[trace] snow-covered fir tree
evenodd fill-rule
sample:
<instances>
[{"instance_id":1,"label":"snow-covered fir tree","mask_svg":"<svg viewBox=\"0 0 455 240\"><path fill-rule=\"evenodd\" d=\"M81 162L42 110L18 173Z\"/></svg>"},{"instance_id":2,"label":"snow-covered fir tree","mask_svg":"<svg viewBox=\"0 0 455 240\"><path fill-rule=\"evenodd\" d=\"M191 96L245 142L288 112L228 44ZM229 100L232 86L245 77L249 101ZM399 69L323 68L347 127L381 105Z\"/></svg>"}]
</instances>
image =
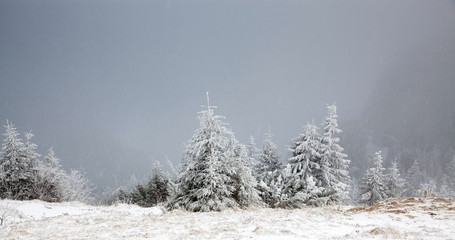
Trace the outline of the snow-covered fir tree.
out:
<instances>
[{"instance_id":1,"label":"snow-covered fir tree","mask_svg":"<svg viewBox=\"0 0 455 240\"><path fill-rule=\"evenodd\" d=\"M88 202L92 201L92 186L89 180L86 176L85 172L80 170L76 170L72 169L66 176L64 183L63 192L63 201L73 201Z\"/></svg>"},{"instance_id":2,"label":"snow-covered fir tree","mask_svg":"<svg viewBox=\"0 0 455 240\"><path fill-rule=\"evenodd\" d=\"M146 183L147 184L143 184L137 183L131 193L126 193L125 191L123 198L128 199L128 203L133 203L145 207L150 207L165 202L168 198L170 194L170 181L168 175L164 173L159 162L155 162L151 173Z\"/></svg>"},{"instance_id":3,"label":"snow-covered fir tree","mask_svg":"<svg viewBox=\"0 0 455 240\"><path fill-rule=\"evenodd\" d=\"M302 180L314 175L316 171L320 169L320 160L321 156L320 152L321 144L321 138L317 131L317 127L312 124L308 124L304 127L304 131L295 139L294 138L293 144L289 149L292 155L293 156L289 159L289 163L291 170L291 174L298 176Z\"/></svg>"},{"instance_id":4,"label":"snow-covered fir tree","mask_svg":"<svg viewBox=\"0 0 455 240\"><path fill-rule=\"evenodd\" d=\"M339 144L340 141L338 136L342 131L338 126L336 110L336 105L334 104L327 107L328 111L328 116L324 119L323 126L324 134L322 138L321 151L320 170L316 172L316 179L320 181L321 186L331 191L333 189L338 197L338 202L348 197L349 189L349 183L350 179L348 169L350 161L347 159L347 155L343 153L343 149Z\"/></svg>"},{"instance_id":5,"label":"snow-covered fir tree","mask_svg":"<svg viewBox=\"0 0 455 240\"><path fill-rule=\"evenodd\" d=\"M0 197L12 199L23 200L33 199L35 197L34 190L34 176L32 163L30 161L26 156L26 149L24 144L19 137L19 134L12 123L7 122L3 136L5 137L2 146L2 157L0 161Z\"/></svg>"},{"instance_id":6,"label":"snow-covered fir tree","mask_svg":"<svg viewBox=\"0 0 455 240\"><path fill-rule=\"evenodd\" d=\"M315 182L311 174L307 175L298 175L293 173L291 165L288 163L281 173L279 179L279 194L276 198L276 202L274 207L286 208L288 209L297 208L301 208L305 206L322 206L327 205L330 200L331 202L331 196L327 194L324 188L316 186Z\"/></svg>"},{"instance_id":7,"label":"snow-covered fir tree","mask_svg":"<svg viewBox=\"0 0 455 240\"><path fill-rule=\"evenodd\" d=\"M35 185L34 190L34 198L38 197L36 186L36 184L38 181L39 176L38 175L38 165L40 161L39 159L40 155L36 152L37 148L37 145L31 142L31 140L34 136L34 134L30 131L24 134L26 141L24 147L24 157L30 168L31 169L33 181Z\"/></svg>"},{"instance_id":8,"label":"snow-covered fir tree","mask_svg":"<svg viewBox=\"0 0 455 240\"><path fill-rule=\"evenodd\" d=\"M257 181L252 174L251 165L251 158L249 157L245 146L240 144L235 138L232 134L228 150L228 156L233 165L234 170L234 174L232 176L234 189L233 196L236 201L241 208L245 208L251 206L262 206L263 204L259 196L258 190L256 189L257 185Z\"/></svg>"},{"instance_id":9,"label":"snow-covered fir tree","mask_svg":"<svg viewBox=\"0 0 455 240\"><path fill-rule=\"evenodd\" d=\"M246 146L247 156L249 159L249 166L251 169L255 169L259 161L260 155L261 154L258 148L257 147L255 140L253 136L250 136L250 139L248 145ZM253 171L253 174L255 174L255 171Z\"/></svg>"},{"instance_id":10,"label":"snow-covered fir tree","mask_svg":"<svg viewBox=\"0 0 455 240\"><path fill-rule=\"evenodd\" d=\"M171 203L171 207L181 207L191 211L201 211L222 210L228 207L233 207L238 205L233 196L235 190L232 177L235 173L228 155L227 149L232 133L221 120L222 117L214 114L214 108L208 104L207 109L202 111L199 116L200 126L195 132L186 149L182 169L177 181L179 185L178 191Z\"/></svg>"},{"instance_id":11,"label":"snow-covered fir tree","mask_svg":"<svg viewBox=\"0 0 455 240\"><path fill-rule=\"evenodd\" d=\"M37 186L37 192L39 199L46 201L54 202L58 202L64 200L64 190L66 178L66 173L62 169L60 162L60 159L56 157L52 147L50 148L47 155L45 157L45 162L39 162L37 169L38 169L38 176L36 184Z\"/></svg>"},{"instance_id":12,"label":"snow-covered fir tree","mask_svg":"<svg viewBox=\"0 0 455 240\"><path fill-rule=\"evenodd\" d=\"M262 200L267 204L272 207L276 204L277 199L280 194L280 187L282 179L281 174L281 162L279 161L279 157L276 146L272 140L272 136L269 131L263 143L263 148L259 155L259 159L255 167L255 175L257 179L258 183L257 189L259 190L259 194Z\"/></svg>"},{"instance_id":13,"label":"snow-covered fir tree","mask_svg":"<svg viewBox=\"0 0 455 240\"><path fill-rule=\"evenodd\" d=\"M279 160L279 156L278 154L276 145L273 143L272 138L272 134L268 133L263 143L263 148L261 153L260 154L258 163L256 166L257 177L261 178L267 173L268 173L281 170L281 163Z\"/></svg>"},{"instance_id":14,"label":"snow-covered fir tree","mask_svg":"<svg viewBox=\"0 0 455 240\"><path fill-rule=\"evenodd\" d=\"M170 182L169 176L165 173L163 171L159 162L157 161L156 161L153 168L152 172L147 183L146 190L147 188L149 203L150 201L151 206L153 206L163 202L167 201L168 198L170 194L169 186Z\"/></svg>"},{"instance_id":15,"label":"snow-covered fir tree","mask_svg":"<svg viewBox=\"0 0 455 240\"><path fill-rule=\"evenodd\" d=\"M388 197L394 198L395 197L400 197L404 187L404 179L402 179L399 172L397 160L395 159L394 159L391 164L391 168L388 168L388 173L386 176L386 183L389 190L388 195Z\"/></svg>"},{"instance_id":16,"label":"snow-covered fir tree","mask_svg":"<svg viewBox=\"0 0 455 240\"><path fill-rule=\"evenodd\" d=\"M373 160L374 163L374 167L367 170L362 180L362 183L360 189L360 202L370 205L374 204L387 198L389 198L387 194L389 190L388 190L383 172L384 172L384 168L382 166L382 161L381 151L375 153L375 156Z\"/></svg>"},{"instance_id":17,"label":"snow-covered fir tree","mask_svg":"<svg viewBox=\"0 0 455 240\"><path fill-rule=\"evenodd\" d=\"M454 156L445 169L443 176L441 178L440 182L440 187L439 191L442 196L447 197L455 197L455 158Z\"/></svg>"},{"instance_id":18,"label":"snow-covered fir tree","mask_svg":"<svg viewBox=\"0 0 455 240\"><path fill-rule=\"evenodd\" d=\"M304 131L293 141L293 145L289 149L291 152L292 156L288 161L286 168L282 172L281 177L283 180L283 184L281 188L281 196L278 205L284 208L300 208L306 205L311 205L313 206L326 204L330 198L326 198L324 188L317 186L313 175L320 169L320 154L321 138L317 131L317 127L313 124L308 124L304 127Z\"/></svg>"},{"instance_id":19,"label":"snow-covered fir tree","mask_svg":"<svg viewBox=\"0 0 455 240\"><path fill-rule=\"evenodd\" d=\"M408 170L405 178L406 182L405 189L406 187L405 195L409 197L414 197L418 195L418 191L420 190L421 186L421 184L425 182L425 177L422 171L421 170L418 160L415 160L411 166Z\"/></svg>"}]
</instances>

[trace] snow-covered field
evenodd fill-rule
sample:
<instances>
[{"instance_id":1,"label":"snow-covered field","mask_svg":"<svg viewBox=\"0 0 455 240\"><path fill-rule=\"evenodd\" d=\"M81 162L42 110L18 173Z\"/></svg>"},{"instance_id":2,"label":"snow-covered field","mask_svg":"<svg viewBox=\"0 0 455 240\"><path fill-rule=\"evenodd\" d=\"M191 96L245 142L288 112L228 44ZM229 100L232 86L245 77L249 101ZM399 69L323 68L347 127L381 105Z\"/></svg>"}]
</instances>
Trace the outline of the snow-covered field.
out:
<instances>
[{"instance_id":1,"label":"snow-covered field","mask_svg":"<svg viewBox=\"0 0 455 240\"><path fill-rule=\"evenodd\" d=\"M120 204L112 206L91 206L76 202L68 203L48 203L40 201L21 201L0 200L0 215L5 221L0 228L0 239L361 239L455 239L455 204L453 200L437 198L416 199L391 199L371 207L356 207L336 206L321 208L308 208L296 210L270 209L251 209L245 210L231 209L220 212L194 213L178 210L167 212L159 208L143 208L132 205Z\"/></svg>"}]
</instances>

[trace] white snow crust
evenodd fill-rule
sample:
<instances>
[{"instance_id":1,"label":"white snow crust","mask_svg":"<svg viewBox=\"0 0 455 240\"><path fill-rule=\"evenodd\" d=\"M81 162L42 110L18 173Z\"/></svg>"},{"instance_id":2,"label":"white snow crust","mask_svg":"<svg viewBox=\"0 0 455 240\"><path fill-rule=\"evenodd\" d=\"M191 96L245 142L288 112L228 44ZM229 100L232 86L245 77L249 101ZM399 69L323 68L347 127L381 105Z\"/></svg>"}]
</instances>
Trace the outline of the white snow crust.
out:
<instances>
[{"instance_id":1,"label":"white snow crust","mask_svg":"<svg viewBox=\"0 0 455 240\"><path fill-rule=\"evenodd\" d=\"M210 212L196 213L179 210L167 212L161 207L143 208L135 205L121 204L110 206L91 206L77 202L61 203L49 203L36 200L26 201L0 200L0 217L6 216L5 222L0 228L0 239L198 239L325 239L455 239L455 204L453 200L438 198L412 199L390 199L370 207L335 206L319 208L307 208L294 210L250 208L246 210L232 209L219 212Z\"/></svg>"}]
</instances>

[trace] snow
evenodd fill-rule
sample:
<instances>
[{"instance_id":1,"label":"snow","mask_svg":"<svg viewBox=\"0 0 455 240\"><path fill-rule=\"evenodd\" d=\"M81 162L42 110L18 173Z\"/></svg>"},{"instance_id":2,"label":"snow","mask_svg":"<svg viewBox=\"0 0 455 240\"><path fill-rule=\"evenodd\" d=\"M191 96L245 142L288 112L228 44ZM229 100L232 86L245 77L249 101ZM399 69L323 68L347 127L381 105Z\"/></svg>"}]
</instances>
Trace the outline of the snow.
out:
<instances>
[{"instance_id":1,"label":"snow","mask_svg":"<svg viewBox=\"0 0 455 240\"><path fill-rule=\"evenodd\" d=\"M121 204L110 206L91 206L77 202L61 203L50 203L39 201L22 201L0 200L0 218L5 212L5 208L9 209L5 223L0 228L0 239L161 239L325 239L455 239L455 204L453 200L434 198L416 199L391 199L369 207L334 206L319 208L308 208L292 210L259 208L251 208L246 210L230 209L219 212L189 212L181 210L166 211L160 207L144 208L135 205Z\"/></svg>"}]
</instances>

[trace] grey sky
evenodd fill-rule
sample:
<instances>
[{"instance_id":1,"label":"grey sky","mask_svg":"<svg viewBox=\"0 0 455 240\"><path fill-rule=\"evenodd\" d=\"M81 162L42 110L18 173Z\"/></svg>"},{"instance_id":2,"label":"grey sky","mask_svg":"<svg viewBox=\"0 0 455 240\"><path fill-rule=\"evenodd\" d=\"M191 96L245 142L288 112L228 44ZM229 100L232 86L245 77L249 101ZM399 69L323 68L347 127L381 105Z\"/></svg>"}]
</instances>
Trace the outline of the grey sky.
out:
<instances>
[{"instance_id":1,"label":"grey sky","mask_svg":"<svg viewBox=\"0 0 455 240\"><path fill-rule=\"evenodd\" d=\"M205 103L205 92L209 90L212 103L218 106L217 113L224 116L241 142L247 143L250 134L255 136L259 145L269 125L282 155L286 154L286 147L300 132L303 125L313 119L319 124L326 112L325 106L336 101L341 119L356 118L361 114L376 81L384 75L397 57L426 46L443 45L446 34L454 34L454 1L359 1L0 1L0 122L12 121L21 132L33 130L41 154L52 145L66 167L84 167L96 182L124 184L124 178L135 172L138 176L149 171L154 160L164 160L166 155L175 163L180 162L184 145L198 126L197 113ZM109 173L123 171L116 181Z\"/></svg>"}]
</instances>

